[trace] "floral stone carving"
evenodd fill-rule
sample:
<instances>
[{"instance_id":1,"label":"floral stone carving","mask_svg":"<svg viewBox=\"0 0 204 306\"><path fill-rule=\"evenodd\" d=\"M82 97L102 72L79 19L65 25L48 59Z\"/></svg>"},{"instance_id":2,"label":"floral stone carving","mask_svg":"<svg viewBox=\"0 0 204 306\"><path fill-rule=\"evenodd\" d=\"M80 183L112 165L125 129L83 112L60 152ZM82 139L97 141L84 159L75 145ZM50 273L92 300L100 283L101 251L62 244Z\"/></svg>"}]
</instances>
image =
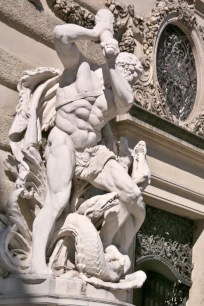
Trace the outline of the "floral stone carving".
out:
<instances>
[{"instance_id":1,"label":"floral stone carving","mask_svg":"<svg viewBox=\"0 0 204 306\"><path fill-rule=\"evenodd\" d=\"M164 263L183 284L190 286L191 284L192 258L193 225L193 221L174 215L152 207L147 207L147 217L137 236L136 260L137 264L150 259L158 260Z\"/></svg>"},{"instance_id":2,"label":"floral stone carving","mask_svg":"<svg viewBox=\"0 0 204 306\"><path fill-rule=\"evenodd\" d=\"M114 25L114 29L116 33L121 32L123 33L121 37L119 45L121 51L125 51L127 52L134 53L134 48L136 44L134 37L135 32L136 33L143 37L144 26L143 23L144 19L143 17L136 14L135 13L134 9L134 5L128 5L128 6L120 4L119 2L112 0L107 0L106 5L113 14L115 18L116 21ZM134 27L134 32L133 29L133 25Z\"/></svg>"},{"instance_id":3,"label":"floral stone carving","mask_svg":"<svg viewBox=\"0 0 204 306\"><path fill-rule=\"evenodd\" d=\"M41 281L53 276L58 277L62 276L68 279L81 279L95 286L107 289L128 289L141 287L146 278L145 272L140 271L126 275L131 263L128 254L130 244L145 219L145 208L141 194L150 182L150 174L146 159L146 144L142 140L137 144L132 156L128 148L127 140L121 138L117 153L113 153L113 145L109 121L117 115L127 112L133 104L133 96L131 86L144 70L136 56L126 53L120 53L118 43L113 37L113 28L114 18L110 10L104 9L96 14L95 27L90 29L74 24L58 25L54 30L54 37L57 53L64 66L64 72L49 68L41 68L31 71L26 71L20 81L18 88L20 96L17 113L9 134L12 153L4 163L16 182L16 189L8 199L5 212L0 214L0 272L3 277L10 273L18 273L26 280ZM81 56L75 43L79 39L100 40L106 64L93 69L85 58ZM28 224L26 216L20 209L22 199L26 202L26 207L33 214L32 226ZM132 166L132 175L127 174Z\"/></svg>"}]
</instances>

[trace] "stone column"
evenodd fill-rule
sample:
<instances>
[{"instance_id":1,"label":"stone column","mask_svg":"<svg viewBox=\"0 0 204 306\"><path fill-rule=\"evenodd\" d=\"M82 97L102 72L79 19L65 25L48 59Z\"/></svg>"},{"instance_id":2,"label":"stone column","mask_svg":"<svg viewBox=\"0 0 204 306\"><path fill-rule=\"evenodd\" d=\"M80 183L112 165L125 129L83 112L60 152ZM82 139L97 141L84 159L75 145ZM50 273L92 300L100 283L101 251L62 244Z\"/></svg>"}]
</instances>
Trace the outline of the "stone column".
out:
<instances>
[{"instance_id":1,"label":"stone column","mask_svg":"<svg viewBox=\"0 0 204 306\"><path fill-rule=\"evenodd\" d=\"M204 306L204 220L200 220L196 222L196 228L194 232L194 239L193 254L193 259L192 259L194 267L192 273L192 286L190 290L189 298L187 306Z\"/></svg>"}]
</instances>

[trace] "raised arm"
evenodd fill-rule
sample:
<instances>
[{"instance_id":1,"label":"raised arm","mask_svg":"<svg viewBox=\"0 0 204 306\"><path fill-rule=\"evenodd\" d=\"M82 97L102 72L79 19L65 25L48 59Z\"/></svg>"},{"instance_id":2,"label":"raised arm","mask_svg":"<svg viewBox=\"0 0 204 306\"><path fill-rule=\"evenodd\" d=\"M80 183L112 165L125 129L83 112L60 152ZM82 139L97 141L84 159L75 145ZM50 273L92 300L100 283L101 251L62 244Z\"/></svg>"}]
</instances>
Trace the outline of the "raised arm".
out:
<instances>
[{"instance_id":1,"label":"raised arm","mask_svg":"<svg viewBox=\"0 0 204 306\"><path fill-rule=\"evenodd\" d=\"M79 40L95 40L99 39L98 33L96 28L90 29L85 28L74 24L66 24L62 25L59 25L55 27L53 32L54 36L54 40L56 44L60 43L66 45L73 43Z\"/></svg>"},{"instance_id":2,"label":"raised arm","mask_svg":"<svg viewBox=\"0 0 204 306\"><path fill-rule=\"evenodd\" d=\"M53 32L54 36L55 47L59 57L61 60L65 68L69 68L72 63L74 64L76 60L79 60L79 52L75 43L76 41L81 40L95 40L93 41L100 40L102 36L103 38L104 32L113 33L113 23L114 19L112 14L109 10L105 9L100 9L96 15L96 25L93 29L89 29L73 24L59 25L55 27Z\"/></svg>"},{"instance_id":3,"label":"raised arm","mask_svg":"<svg viewBox=\"0 0 204 306\"><path fill-rule=\"evenodd\" d=\"M127 112L132 107L134 98L133 97L132 89L130 85L120 72L119 69L116 64L116 62L113 58L106 61L109 69L110 77L110 81L114 95L114 99L117 112L117 114L123 114Z\"/></svg>"},{"instance_id":4,"label":"raised arm","mask_svg":"<svg viewBox=\"0 0 204 306\"><path fill-rule=\"evenodd\" d=\"M53 32L55 45L55 48L60 59L65 68L65 69L72 68L76 65L78 64L80 55L79 51L75 43L77 41L81 39L84 40L96 40L97 38L97 33L98 32L93 29L87 29L77 25L73 24L67 24L63 25L59 25L55 27Z\"/></svg>"}]
</instances>

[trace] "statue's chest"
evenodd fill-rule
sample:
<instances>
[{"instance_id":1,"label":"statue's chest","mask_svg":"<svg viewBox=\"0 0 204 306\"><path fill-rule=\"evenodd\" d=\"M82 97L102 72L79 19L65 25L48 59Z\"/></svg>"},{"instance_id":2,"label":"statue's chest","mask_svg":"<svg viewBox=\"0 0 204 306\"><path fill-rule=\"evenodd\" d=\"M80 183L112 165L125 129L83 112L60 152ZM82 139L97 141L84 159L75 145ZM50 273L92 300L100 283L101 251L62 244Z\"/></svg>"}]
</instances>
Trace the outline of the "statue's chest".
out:
<instances>
[{"instance_id":1,"label":"statue's chest","mask_svg":"<svg viewBox=\"0 0 204 306\"><path fill-rule=\"evenodd\" d=\"M76 90L81 94L86 94L87 96L88 97L90 93L96 92L103 91L103 78L99 78L101 77L95 72L90 70L88 71L86 71L82 74L78 75L75 84Z\"/></svg>"},{"instance_id":2,"label":"statue's chest","mask_svg":"<svg viewBox=\"0 0 204 306\"><path fill-rule=\"evenodd\" d=\"M77 101L82 99L87 101L88 102L93 105L98 97L99 97L104 94L104 89L103 82L101 78L99 73L94 71L94 72L87 68L87 69L80 70L80 73L78 73L76 79L73 83L66 86L62 88L58 88L57 93L57 108L58 108L71 102Z\"/></svg>"}]
</instances>

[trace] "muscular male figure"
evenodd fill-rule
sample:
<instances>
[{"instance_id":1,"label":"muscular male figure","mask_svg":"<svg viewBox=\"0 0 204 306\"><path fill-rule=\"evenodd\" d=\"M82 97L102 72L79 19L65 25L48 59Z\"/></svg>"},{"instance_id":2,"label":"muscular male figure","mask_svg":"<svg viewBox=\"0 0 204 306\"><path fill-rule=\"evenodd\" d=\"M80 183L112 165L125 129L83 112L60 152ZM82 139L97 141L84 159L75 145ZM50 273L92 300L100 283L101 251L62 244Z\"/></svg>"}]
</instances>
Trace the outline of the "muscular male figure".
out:
<instances>
[{"instance_id":1,"label":"muscular male figure","mask_svg":"<svg viewBox=\"0 0 204 306\"><path fill-rule=\"evenodd\" d=\"M47 169L48 187L44 206L36 217L33 226L33 251L31 265L28 273L41 274L49 274L45 256L47 242L56 220L60 215L69 202L73 176L88 180L93 185L99 188L110 192L114 191L118 193L120 201L115 218L111 213L101 233L101 237L104 247L110 245L118 229L123 225L124 229L124 234L118 249L123 253L127 253L131 241L145 219L145 210L142 202L141 193L139 189L132 179L114 158L114 154L104 146L98 144L101 139L101 129L113 118L118 114L125 114L133 104L133 97L131 87L128 82L133 82L142 71L142 67L137 63L138 67L132 67L132 73L127 75L127 81L120 71L121 67L116 66L116 58L119 53L118 43L113 37L111 33L113 25L113 15L107 10L100 10L96 16L96 25L93 30L70 24L56 26L54 30L54 36L56 51L64 66L64 71L61 77L59 87L57 91L56 110L57 110L56 125L50 133L48 140ZM103 68L103 78L99 70L93 71L85 58L79 52L75 43L78 40L101 40L105 59L107 73ZM121 57L122 65L125 71L125 64ZM109 84L105 83L104 79L109 79ZM124 223L128 217L128 222Z\"/></svg>"}]
</instances>

